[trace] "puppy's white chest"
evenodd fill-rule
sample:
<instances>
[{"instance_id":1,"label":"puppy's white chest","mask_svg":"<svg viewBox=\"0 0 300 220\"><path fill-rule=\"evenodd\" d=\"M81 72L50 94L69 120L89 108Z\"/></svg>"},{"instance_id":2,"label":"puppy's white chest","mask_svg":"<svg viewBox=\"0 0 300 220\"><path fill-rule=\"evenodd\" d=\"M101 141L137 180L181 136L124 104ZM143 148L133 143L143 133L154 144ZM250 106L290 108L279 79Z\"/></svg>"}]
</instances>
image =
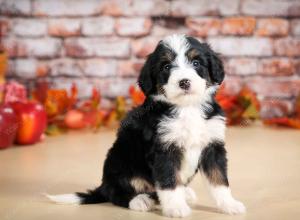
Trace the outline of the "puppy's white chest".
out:
<instances>
[{"instance_id":1,"label":"puppy's white chest","mask_svg":"<svg viewBox=\"0 0 300 220\"><path fill-rule=\"evenodd\" d=\"M159 123L158 130L160 134L161 141L167 145L175 144L178 147L187 148L196 147L194 146L200 147L207 142L207 138L206 122L202 115L201 111L199 109L191 107L184 107L176 110L173 117L166 117Z\"/></svg>"},{"instance_id":2,"label":"puppy's white chest","mask_svg":"<svg viewBox=\"0 0 300 220\"><path fill-rule=\"evenodd\" d=\"M177 109L173 117L169 117L165 118L159 123L158 130L159 136L162 142L165 146L163 147L169 147L173 145L177 147L183 148L183 159L181 162L181 168L179 172L180 177L183 183L189 182L191 177L194 175L198 167L200 157L202 151L210 142L215 140L224 141L225 122L223 116L216 116L208 120L204 119L204 116L200 109L191 107L184 107L186 108Z\"/></svg>"}]
</instances>

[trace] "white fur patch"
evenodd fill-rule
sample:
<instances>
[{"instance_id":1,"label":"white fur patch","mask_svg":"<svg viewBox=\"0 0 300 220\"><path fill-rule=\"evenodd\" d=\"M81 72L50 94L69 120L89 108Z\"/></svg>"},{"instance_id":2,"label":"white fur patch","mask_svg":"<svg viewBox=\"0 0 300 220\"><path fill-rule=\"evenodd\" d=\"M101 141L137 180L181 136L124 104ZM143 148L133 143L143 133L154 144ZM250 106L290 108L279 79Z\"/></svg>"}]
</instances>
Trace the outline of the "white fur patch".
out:
<instances>
[{"instance_id":1,"label":"white fur patch","mask_svg":"<svg viewBox=\"0 0 300 220\"><path fill-rule=\"evenodd\" d=\"M189 44L186 39L186 36L182 34L175 34L165 37L162 42L171 49L179 55L185 52L189 46Z\"/></svg>"},{"instance_id":2,"label":"white fur patch","mask_svg":"<svg viewBox=\"0 0 300 220\"><path fill-rule=\"evenodd\" d=\"M181 163L181 168L179 172L179 177L180 175L181 182L185 184L189 182L194 175L198 167L200 155L201 155L202 148L198 147L191 147L193 148L186 149L184 153L184 157Z\"/></svg>"},{"instance_id":3,"label":"white fur patch","mask_svg":"<svg viewBox=\"0 0 300 220\"><path fill-rule=\"evenodd\" d=\"M196 194L192 188L190 187L184 187L185 193L185 198L188 204L195 204L197 200L197 198Z\"/></svg>"},{"instance_id":4,"label":"white fur patch","mask_svg":"<svg viewBox=\"0 0 300 220\"><path fill-rule=\"evenodd\" d=\"M225 131L226 127L225 122L225 118L222 116L216 116L206 121L206 127L207 131L206 131L209 140L216 140L225 141Z\"/></svg>"},{"instance_id":5,"label":"white fur patch","mask_svg":"<svg viewBox=\"0 0 300 220\"><path fill-rule=\"evenodd\" d=\"M211 194L220 210L226 213L231 214L240 214L245 213L246 209L244 205L239 201L235 200L232 196L230 188L225 186L217 186L209 185L210 190Z\"/></svg>"},{"instance_id":6,"label":"white fur patch","mask_svg":"<svg viewBox=\"0 0 300 220\"><path fill-rule=\"evenodd\" d=\"M165 144L168 148L171 144L175 144L179 147L187 149L194 148L192 147L201 148L206 147L209 142L215 139L222 141L224 140L225 133L225 122L223 117L219 116L214 117L209 120L206 120L202 111L200 107L196 106L187 106L183 107L178 107L173 109L172 117L165 117L159 122L158 127L158 132L160 135L161 142Z\"/></svg>"},{"instance_id":7,"label":"white fur patch","mask_svg":"<svg viewBox=\"0 0 300 220\"><path fill-rule=\"evenodd\" d=\"M66 194L56 195L52 195L44 194L47 198L53 202L63 204L80 204L81 202L81 198L75 194Z\"/></svg>"},{"instance_id":8,"label":"white fur patch","mask_svg":"<svg viewBox=\"0 0 300 220\"><path fill-rule=\"evenodd\" d=\"M173 190L163 190L157 189L158 196L162 207L163 216L164 215L168 217L183 217L188 216L191 212L191 210L186 201L185 195L185 191L183 186L179 186L181 187L177 187Z\"/></svg>"},{"instance_id":9,"label":"white fur patch","mask_svg":"<svg viewBox=\"0 0 300 220\"><path fill-rule=\"evenodd\" d=\"M153 209L155 204L155 201L153 199L152 200L148 194L139 194L133 198L129 203L129 208L136 211L140 211L144 212L145 211L149 211Z\"/></svg>"}]
</instances>

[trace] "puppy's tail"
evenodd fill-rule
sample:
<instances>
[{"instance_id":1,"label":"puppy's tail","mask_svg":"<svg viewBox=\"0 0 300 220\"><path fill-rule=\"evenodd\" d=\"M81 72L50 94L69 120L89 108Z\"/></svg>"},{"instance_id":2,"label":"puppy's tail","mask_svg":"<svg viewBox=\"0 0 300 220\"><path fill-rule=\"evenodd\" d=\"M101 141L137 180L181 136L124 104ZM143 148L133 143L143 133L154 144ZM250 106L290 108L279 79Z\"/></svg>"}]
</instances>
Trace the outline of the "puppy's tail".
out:
<instances>
[{"instance_id":1,"label":"puppy's tail","mask_svg":"<svg viewBox=\"0 0 300 220\"><path fill-rule=\"evenodd\" d=\"M89 190L85 193L62 194L60 195L51 195L45 194L46 197L53 202L61 204L90 204L103 203L108 201L108 199L106 198L103 186L101 186L93 190Z\"/></svg>"}]
</instances>

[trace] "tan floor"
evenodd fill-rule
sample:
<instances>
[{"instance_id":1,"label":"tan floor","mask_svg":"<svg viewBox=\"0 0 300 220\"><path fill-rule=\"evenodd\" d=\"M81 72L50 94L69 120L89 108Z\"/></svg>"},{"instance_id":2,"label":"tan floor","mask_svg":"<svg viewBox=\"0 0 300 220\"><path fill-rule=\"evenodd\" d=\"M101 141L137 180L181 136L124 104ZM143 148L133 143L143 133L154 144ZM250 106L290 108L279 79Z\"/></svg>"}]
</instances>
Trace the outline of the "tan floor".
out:
<instances>
[{"instance_id":1,"label":"tan floor","mask_svg":"<svg viewBox=\"0 0 300 220\"><path fill-rule=\"evenodd\" d=\"M99 133L73 133L56 137L49 137L43 143L30 147L21 147L0 151L0 220L27 219L95 219L99 220L110 219L114 220L129 219L168 219L160 215L160 211L145 213L131 211L113 206L109 204L102 204L81 206L52 204L45 200L41 193L65 193L83 190L97 186L100 182L102 164L108 148L113 141L115 135L114 131L103 131ZM194 206L192 215L185 219L232 219L275 220L300 219L300 132L293 130L274 129L257 127L249 128L229 128L227 134L227 147L229 155L229 175L234 196L245 203L247 207L247 214L238 216L230 216L216 212L210 198L201 181L199 174L192 183L192 187L196 190L199 200L198 205Z\"/></svg>"}]
</instances>

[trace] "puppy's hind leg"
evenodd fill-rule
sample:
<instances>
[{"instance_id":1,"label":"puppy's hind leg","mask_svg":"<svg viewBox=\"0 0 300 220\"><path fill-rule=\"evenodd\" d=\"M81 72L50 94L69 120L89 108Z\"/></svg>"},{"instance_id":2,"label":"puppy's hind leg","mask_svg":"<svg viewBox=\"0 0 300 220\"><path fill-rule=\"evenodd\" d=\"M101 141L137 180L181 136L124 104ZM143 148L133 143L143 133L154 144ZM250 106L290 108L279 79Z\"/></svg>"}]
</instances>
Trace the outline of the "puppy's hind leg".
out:
<instances>
[{"instance_id":1,"label":"puppy's hind leg","mask_svg":"<svg viewBox=\"0 0 300 220\"><path fill-rule=\"evenodd\" d=\"M226 151L223 143L219 142L214 142L204 149L202 153L200 167L208 183L209 188L213 198L216 202L217 206L224 212L230 214L237 214L244 213L246 210L245 206L240 202L234 199L231 193L229 186L227 175L227 166Z\"/></svg>"}]
</instances>

